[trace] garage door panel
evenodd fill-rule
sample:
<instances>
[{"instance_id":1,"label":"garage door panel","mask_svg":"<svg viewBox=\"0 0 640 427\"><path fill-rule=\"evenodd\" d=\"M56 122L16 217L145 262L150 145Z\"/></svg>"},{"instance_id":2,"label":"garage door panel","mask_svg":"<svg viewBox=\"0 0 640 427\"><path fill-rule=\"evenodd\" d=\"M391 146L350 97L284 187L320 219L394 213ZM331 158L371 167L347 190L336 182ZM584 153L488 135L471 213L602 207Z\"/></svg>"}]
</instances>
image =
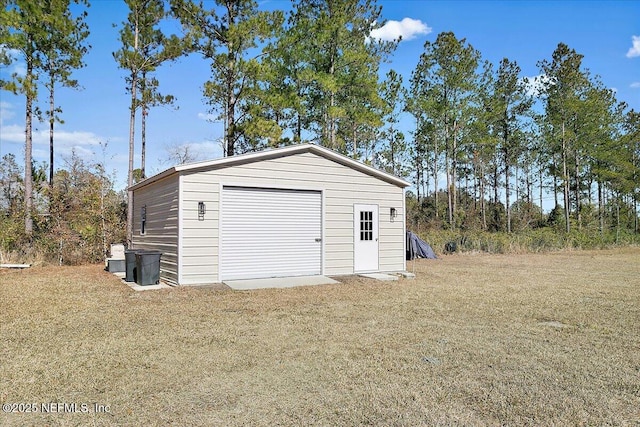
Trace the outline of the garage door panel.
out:
<instances>
[{"instance_id":1,"label":"garage door panel","mask_svg":"<svg viewBox=\"0 0 640 427\"><path fill-rule=\"evenodd\" d=\"M221 273L222 280L321 274L321 193L316 191L279 190L235 187L223 187L221 238L222 236Z\"/></svg>"}]
</instances>

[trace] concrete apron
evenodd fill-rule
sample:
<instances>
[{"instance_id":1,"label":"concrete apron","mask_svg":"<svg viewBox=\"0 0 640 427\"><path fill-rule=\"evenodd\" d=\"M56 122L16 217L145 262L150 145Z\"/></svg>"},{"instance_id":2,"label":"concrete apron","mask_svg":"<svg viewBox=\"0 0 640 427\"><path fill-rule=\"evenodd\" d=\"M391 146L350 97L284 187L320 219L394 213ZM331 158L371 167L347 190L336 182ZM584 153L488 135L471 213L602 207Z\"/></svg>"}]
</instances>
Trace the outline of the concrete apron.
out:
<instances>
[{"instance_id":1,"label":"concrete apron","mask_svg":"<svg viewBox=\"0 0 640 427\"><path fill-rule=\"evenodd\" d=\"M319 274L314 276L306 276L288 277L274 278L256 279L234 280L223 281L224 284L235 290L249 290L256 289L279 288L288 288L300 286L320 285L329 284L336 284L340 282Z\"/></svg>"},{"instance_id":2,"label":"concrete apron","mask_svg":"<svg viewBox=\"0 0 640 427\"><path fill-rule=\"evenodd\" d=\"M147 285L143 286L139 285L135 282L125 282L125 272L117 272L113 274L121 279L123 283L127 285L135 291L159 290L162 289L171 289L171 286L161 282L157 284L153 285Z\"/></svg>"}]
</instances>

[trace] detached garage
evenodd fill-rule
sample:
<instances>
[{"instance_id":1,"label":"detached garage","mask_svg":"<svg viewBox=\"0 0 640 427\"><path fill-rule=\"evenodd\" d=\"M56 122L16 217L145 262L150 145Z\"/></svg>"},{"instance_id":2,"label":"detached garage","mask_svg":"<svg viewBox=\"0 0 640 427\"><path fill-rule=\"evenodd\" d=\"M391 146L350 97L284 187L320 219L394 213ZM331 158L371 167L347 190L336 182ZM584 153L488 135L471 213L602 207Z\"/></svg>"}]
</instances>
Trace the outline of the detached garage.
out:
<instances>
[{"instance_id":1,"label":"detached garage","mask_svg":"<svg viewBox=\"0 0 640 427\"><path fill-rule=\"evenodd\" d=\"M134 224L133 247L137 249L154 249L162 252L160 277L167 283L185 285L221 282L227 280L316 275L340 275L369 272L392 272L405 270L405 217L404 190L409 184L401 179L316 145L302 144L292 146L209 161L176 166L131 187L134 199Z\"/></svg>"}]
</instances>

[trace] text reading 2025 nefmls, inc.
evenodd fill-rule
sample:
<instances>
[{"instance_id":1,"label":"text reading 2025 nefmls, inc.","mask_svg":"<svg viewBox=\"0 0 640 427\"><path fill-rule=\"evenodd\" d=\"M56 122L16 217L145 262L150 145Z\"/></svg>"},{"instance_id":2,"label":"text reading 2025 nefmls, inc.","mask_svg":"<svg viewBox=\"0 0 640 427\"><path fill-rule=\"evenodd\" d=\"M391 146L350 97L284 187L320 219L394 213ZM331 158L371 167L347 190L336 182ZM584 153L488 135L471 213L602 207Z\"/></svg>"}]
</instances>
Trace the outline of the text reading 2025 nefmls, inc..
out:
<instances>
[{"instance_id":1,"label":"text reading 2025 nefmls, inc.","mask_svg":"<svg viewBox=\"0 0 640 427\"><path fill-rule=\"evenodd\" d=\"M18 403L2 403L2 412L7 413L109 413L111 409L109 405L97 403L58 402L49 402L33 403L22 402Z\"/></svg>"}]
</instances>

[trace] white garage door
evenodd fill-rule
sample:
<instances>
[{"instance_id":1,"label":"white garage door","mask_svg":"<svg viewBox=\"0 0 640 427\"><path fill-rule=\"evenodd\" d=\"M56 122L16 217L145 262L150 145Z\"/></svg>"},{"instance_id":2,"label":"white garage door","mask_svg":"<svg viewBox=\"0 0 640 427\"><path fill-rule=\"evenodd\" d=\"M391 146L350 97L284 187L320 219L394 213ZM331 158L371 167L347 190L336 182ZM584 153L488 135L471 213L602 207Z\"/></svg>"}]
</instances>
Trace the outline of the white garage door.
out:
<instances>
[{"instance_id":1,"label":"white garage door","mask_svg":"<svg viewBox=\"0 0 640 427\"><path fill-rule=\"evenodd\" d=\"M222 199L221 244L221 280L226 280L311 275L321 274L322 229L321 214L321 193L316 191L281 190L237 187L224 187Z\"/></svg>"}]
</instances>

